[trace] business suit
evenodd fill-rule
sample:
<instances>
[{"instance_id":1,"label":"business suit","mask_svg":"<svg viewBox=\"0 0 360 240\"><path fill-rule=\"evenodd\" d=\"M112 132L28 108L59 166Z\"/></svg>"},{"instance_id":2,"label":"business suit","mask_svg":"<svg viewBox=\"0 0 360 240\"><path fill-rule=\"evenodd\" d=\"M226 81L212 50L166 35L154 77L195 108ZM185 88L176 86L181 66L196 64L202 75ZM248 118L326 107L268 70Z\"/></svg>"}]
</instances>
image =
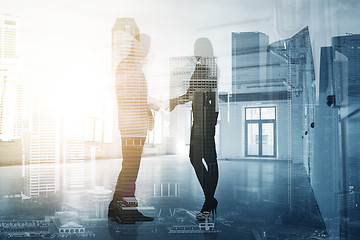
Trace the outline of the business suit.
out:
<instances>
[{"instance_id":1,"label":"business suit","mask_svg":"<svg viewBox=\"0 0 360 240\"><path fill-rule=\"evenodd\" d=\"M218 112L217 99L217 69L214 57L196 57L198 61L193 74L191 78L189 87L186 93L181 96L170 100L170 110L172 110L179 104L184 104L192 100L193 122L191 130L190 149L189 157L205 196L205 199L213 199L218 181L218 167L214 136L215 136L215 127L217 123ZM202 161L204 159L206 165L204 165Z\"/></svg>"},{"instance_id":2,"label":"business suit","mask_svg":"<svg viewBox=\"0 0 360 240\"><path fill-rule=\"evenodd\" d=\"M135 197L136 182L140 165L141 157L147 133L149 129L149 113L151 111L148 102L148 96L146 79L142 69L145 58L147 56L150 46L150 37L145 34L140 34L133 39L133 43L130 52L119 64L116 70L115 81L116 79L116 95L118 106L118 123L121 134L122 152L123 158L121 171L118 177L113 198L109 205L108 217L110 221L115 221L119 223L129 223L133 224L138 221L153 221L154 218L145 216L140 212L136 210L127 211L122 208L128 204L123 197ZM131 200L133 203L138 201Z\"/></svg>"},{"instance_id":3,"label":"business suit","mask_svg":"<svg viewBox=\"0 0 360 240\"><path fill-rule=\"evenodd\" d=\"M127 58L120 63L116 71L116 94L118 105L118 117L119 129L121 133L123 159L121 172L120 173L117 182L114 195L114 200L120 200L124 197L135 197L135 185L140 165L141 156L147 133L148 127L148 110L149 112L147 97L147 83L142 69L142 65L138 60L136 54L130 54Z\"/></svg>"}]
</instances>

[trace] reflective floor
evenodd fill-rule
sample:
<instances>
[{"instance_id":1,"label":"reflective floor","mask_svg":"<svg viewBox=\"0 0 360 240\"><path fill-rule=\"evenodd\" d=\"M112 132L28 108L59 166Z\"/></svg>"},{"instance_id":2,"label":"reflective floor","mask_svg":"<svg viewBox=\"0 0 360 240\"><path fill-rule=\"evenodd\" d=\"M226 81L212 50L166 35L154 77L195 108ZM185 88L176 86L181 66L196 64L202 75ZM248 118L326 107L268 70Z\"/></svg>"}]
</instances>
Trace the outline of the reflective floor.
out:
<instances>
[{"instance_id":1,"label":"reflective floor","mask_svg":"<svg viewBox=\"0 0 360 240\"><path fill-rule=\"evenodd\" d=\"M311 189L308 177L301 165L292 165L290 169L287 162L263 161L219 160L220 175L218 187L215 196L219 202L216 219L203 222L200 227L194 216L201 208L204 200L202 192L188 158L180 156L155 156L143 158L137 183L136 197L139 203L139 210L145 215L154 217L155 221L132 224L119 224L107 221L107 209L122 161L117 159L90 161L64 166L43 166L31 170L21 166L5 167L0 168L0 238L9 239L70 238L115 239L208 239L328 239L327 233ZM56 174L45 174L51 171Z\"/></svg>"}]
</instances>

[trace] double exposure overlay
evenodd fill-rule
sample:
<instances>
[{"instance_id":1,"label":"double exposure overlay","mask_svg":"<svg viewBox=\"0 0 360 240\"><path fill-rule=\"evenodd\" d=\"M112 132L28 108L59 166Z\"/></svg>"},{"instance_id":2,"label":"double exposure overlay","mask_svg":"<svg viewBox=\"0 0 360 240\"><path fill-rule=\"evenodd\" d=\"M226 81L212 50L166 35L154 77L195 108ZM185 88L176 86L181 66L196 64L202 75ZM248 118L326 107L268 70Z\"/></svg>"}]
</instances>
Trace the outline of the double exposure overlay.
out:
<instances>
[{"instance_id":1,"label":"double exposure overlay","mask_svg":"<svg viewBox=\"0 0 360 240\"><path fill-rule=\"evenodd\" d=\"M228 0L224 1L152 0L79 0L75 1L14 0L0 2L0 239L235 239L248 240L309 239L360 239L360 45L360 2L356 0Z\"/></svg>"}]
</instances>

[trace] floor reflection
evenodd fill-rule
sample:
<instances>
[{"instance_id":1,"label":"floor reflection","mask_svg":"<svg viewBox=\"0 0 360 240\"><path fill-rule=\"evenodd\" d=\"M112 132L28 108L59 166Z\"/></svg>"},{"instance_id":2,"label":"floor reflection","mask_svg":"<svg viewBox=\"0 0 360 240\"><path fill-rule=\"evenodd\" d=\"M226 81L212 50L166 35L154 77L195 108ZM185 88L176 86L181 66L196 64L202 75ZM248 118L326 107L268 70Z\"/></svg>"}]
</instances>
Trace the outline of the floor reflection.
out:
<instances>
[{"instance_id":1,"label":"floor reflection","mask_svg":"<svg viewBox=\"0 0 360 240\"><path fill-rule=\"evenodd\" d=\"M119 224L107 221L107 208L111 199L117 176L121 166L121 161L117 159L100 160L95 163L87 162L79 164L73 169L69 166L45 165L40 169L28 171L20 166L0 168L1 183L0 188L0 238L60 238L65 237L103 239L148 239L152 237L159 239L233 239L284 239L327 239L326 231L304 169L301 165L292 165L290 177L287 162L261 161L219 161L220 175L216 196L219 202L216 220L210 220L199 225L195 217L196 211L200 211L203 201L203 195L191 165L186 157L173 156L143 157L137 184L136 196L139 202L139 210L145 215L154 217L156 221L131 224ZM58 175L46 178L46 174L40 177L42 168L46 173L55 171ZM37 173L30 177L29 173Z\"/></svg>"}]
</instances>

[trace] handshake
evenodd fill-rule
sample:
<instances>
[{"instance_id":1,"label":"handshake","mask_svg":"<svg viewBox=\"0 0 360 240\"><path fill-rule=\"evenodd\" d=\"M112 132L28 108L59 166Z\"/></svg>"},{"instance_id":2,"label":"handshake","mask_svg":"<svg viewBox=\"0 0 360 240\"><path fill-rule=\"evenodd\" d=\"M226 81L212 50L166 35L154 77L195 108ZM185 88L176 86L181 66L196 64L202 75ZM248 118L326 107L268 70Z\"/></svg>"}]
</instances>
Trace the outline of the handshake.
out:
<instances>
[{"instance_id":1,"label":"handshake","mask_svg":"<svg viewBox=\"0 0 360 240\"><path fill-rule=\"evenodd\" d=\"M152 109L156 111L162 110L167 111L173 111L176 105L175 103L175 99L165 100L161 100L156 98L150 97L148 99L148 103L149 109Z\"/></svg>"}]
</instances>

